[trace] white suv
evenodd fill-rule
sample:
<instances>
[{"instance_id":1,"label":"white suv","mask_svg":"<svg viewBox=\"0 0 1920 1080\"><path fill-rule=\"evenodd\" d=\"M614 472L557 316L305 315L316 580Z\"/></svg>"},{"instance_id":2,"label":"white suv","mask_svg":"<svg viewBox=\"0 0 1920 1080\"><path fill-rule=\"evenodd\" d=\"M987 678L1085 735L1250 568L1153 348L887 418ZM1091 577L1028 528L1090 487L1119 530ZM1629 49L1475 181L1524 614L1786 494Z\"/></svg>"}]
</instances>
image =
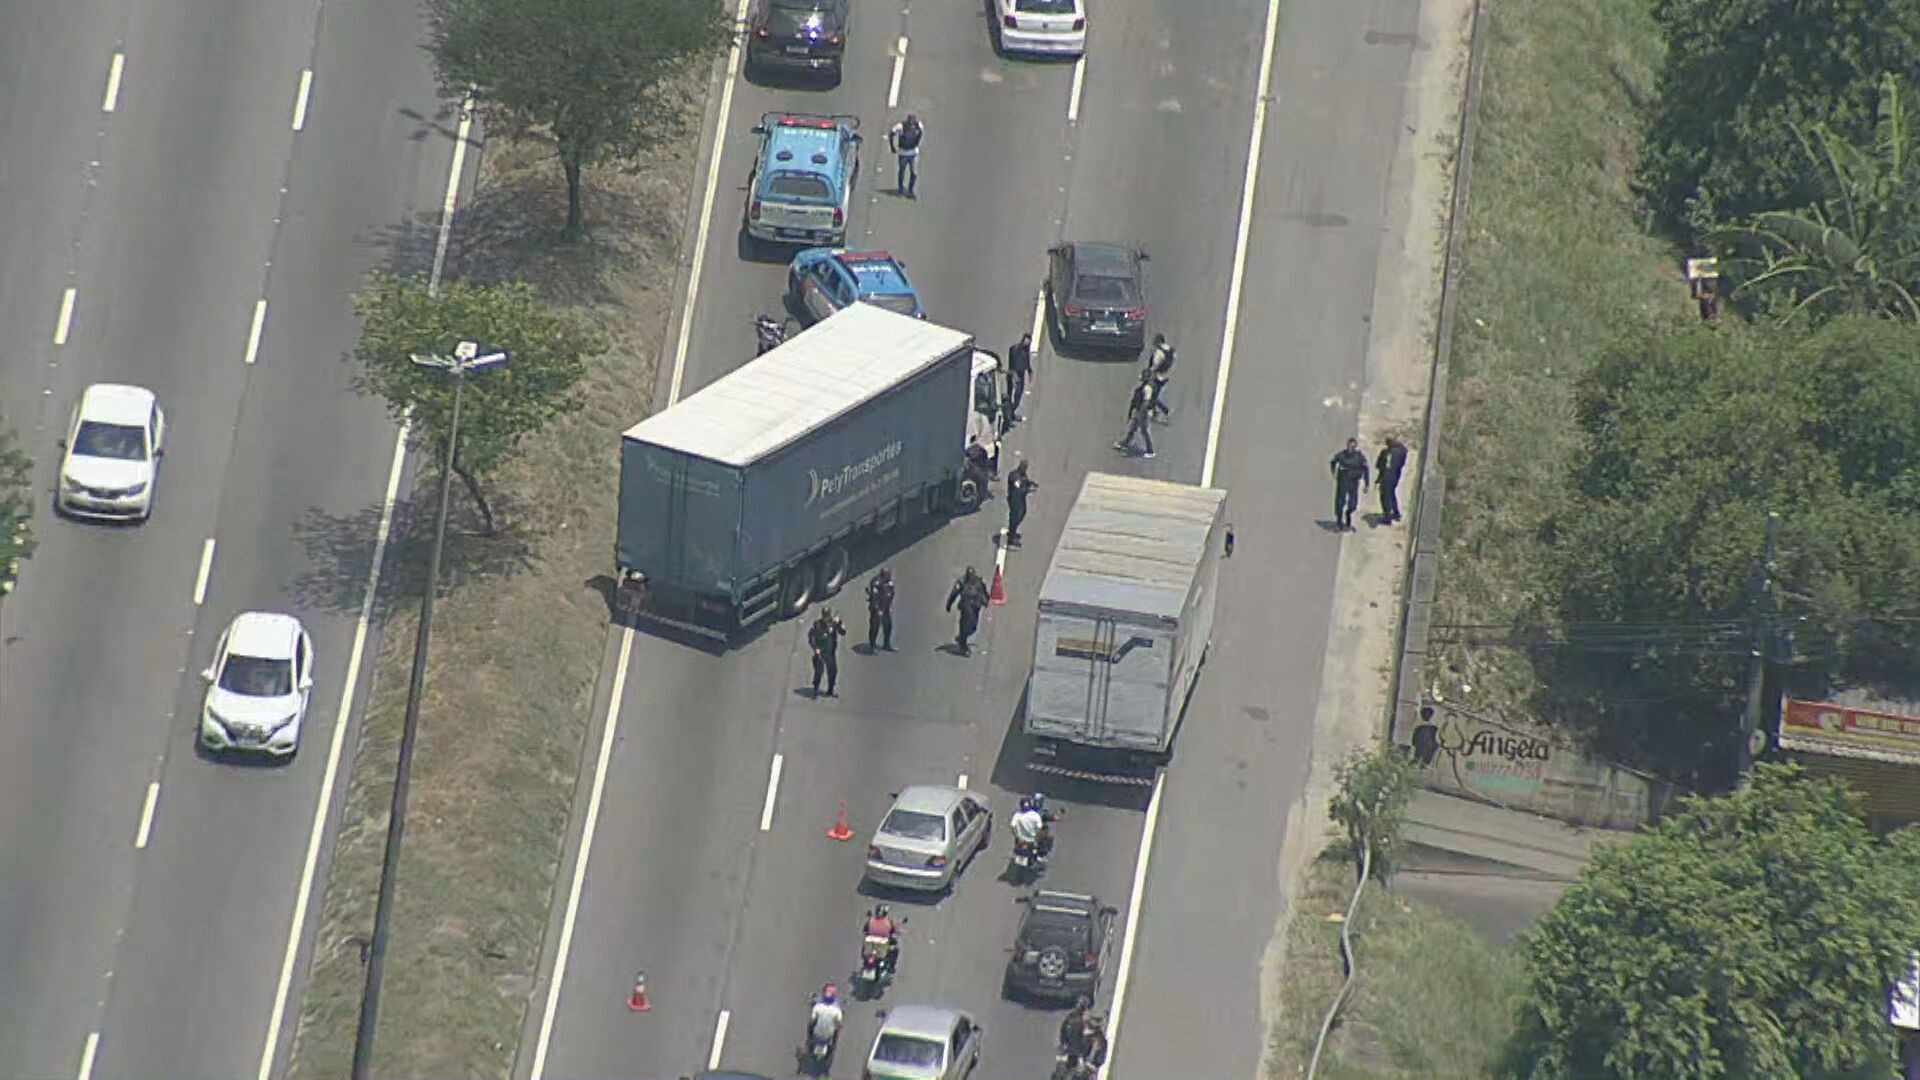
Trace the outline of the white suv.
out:
<instances>
[{"instance_id":1,"label":"white suv","mask_svg":"<svg viewBox=\"0 0 1920 1080\"><path fill-rule=\"evenodd\" d=\"M311 641L299 620L289 615L249 612L237 615L218 642L212 663L202 674L209 684L204 701L199 736L202 746L210 752L230 751L260 753L284 760L295 755L312 684L313 651Z\"/></svg>"}]
</instances>

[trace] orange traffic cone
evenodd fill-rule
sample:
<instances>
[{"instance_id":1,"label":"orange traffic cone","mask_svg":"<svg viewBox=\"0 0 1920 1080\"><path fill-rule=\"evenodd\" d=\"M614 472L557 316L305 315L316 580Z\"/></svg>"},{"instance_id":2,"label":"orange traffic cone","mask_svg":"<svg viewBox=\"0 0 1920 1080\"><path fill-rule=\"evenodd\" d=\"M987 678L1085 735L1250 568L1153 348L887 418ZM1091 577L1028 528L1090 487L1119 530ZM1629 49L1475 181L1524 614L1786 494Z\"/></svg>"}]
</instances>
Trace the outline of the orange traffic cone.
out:
<instances>
[{"instance_id":1,"label":"orange traffic cone","mask_svg":"<svg viewBox=\"0 0 1920 1080\"><path fill-rule=\"evenodd\" d=\"M852 839L853 833L847 819L846 804L844 799L838 801L838 809L835 824L826 832L829 838L838 841L846 841Z\"/></svg>"},{"instance_id":2,"label":"orange traffic cone","mask_svg":"<svg viewBox=\"0 0 1920 1080\"><path fill-rule=\"evenodd\" d=\"M992 582L989 599L992 605L1004 605L1007 601L1006 595L1003 584L1003 576L1002 571L997 565Z\"/></svg>"},{"instance_id":3,"label":"orange traffic cone","mask_svg":"<svg viewBox=\"0 0 1920 1080\"><path fill-rule=\"evenodd\" d=\"M650 1011L651 1007L647 994L644 971L637 973L634 987L628 1001L628 1007L631 1011L640 1012Z\"/></svg>"}]
</instances>

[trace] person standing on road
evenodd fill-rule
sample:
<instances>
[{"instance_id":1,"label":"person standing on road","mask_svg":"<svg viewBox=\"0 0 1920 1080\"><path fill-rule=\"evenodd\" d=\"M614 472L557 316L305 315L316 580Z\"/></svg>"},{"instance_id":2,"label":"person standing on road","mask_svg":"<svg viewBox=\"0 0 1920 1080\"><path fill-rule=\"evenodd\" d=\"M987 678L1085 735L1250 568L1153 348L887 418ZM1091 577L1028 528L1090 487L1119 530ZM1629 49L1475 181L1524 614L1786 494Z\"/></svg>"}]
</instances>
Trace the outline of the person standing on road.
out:
<instances>
[{"instance_id":1,"label":"person standing on road","mask_svg":"<svg viewBox=\"0 0 1920 1080\"><path fill-rule=\"evenodd\" d=\"M1144 451L1140 451L1140 456L1150 459L1155 456L1150 427L1155 408L1154 390L1151 381L1142 381L1133 392L1128 409L1128 427L1125 437L1114 444L1116 449L1126 452L1135 452L1134 439L1137 434L1144 440Z\"/></svg>"},{"instance_id":2,"label":"person standing on road","mask_svg":"<svg viewBox=\"0 0 1920 1080\"><path fill-rule=\"evenodd\" d=\"M1407 458L1407 446L1397 437L1389 434L1375 461L1375 481L1378 489L1382 523L1389 524L1400 521L1402 517L1397 496L1397 489Z\"/></svg>"},{"instance_id":3,"label":"person standing on road","mask_svg":"<svg viewBox=\"0 0 1920 1080\"><path fill-rule=\"evenodd\" d=\"M866 593L869 615L868 647L870 651L880 646L886 651L893 651L892 641L893 623L891 611L895 595L895 586L890 569L883 566L868 583Z\"/></svg>"},{"instance_id":4,"label":"person standing on road","mask_svg":"<svg viewBox=\"0 0 1920 1080\"><path fill-rule=\"evenodd\" d=\"M1163 334L1156 334L1151 352L1142 373L1141 382L1151 384L1153 393L1153 412L1164 420L1169 413L1164 391L1170 379L1170 374L1177 358L1176 350Z\"/></svg>"},{"instance_id":5,"label":"person standing on road","mask_svg":"<svg viewBox=\"0 0 1920 1080\"><path fill-rule=\"evenodd\" d=\"M1031 360L1032 344L1032 333L1026 333L1008 349L1007 358L1008 376L1007 399L1009 403L1008 420L1016 423L1020 421L1018 410L1024 397L1027 384L1032 372Z\"/></svg>"},{"instance_id":6,"label":"person standing on road","mask_svg":"<svg viewBox=\"0 0 1920 1080\"><path fill-rule=\"evenodd\" d=\"M1364 453L1358 449L1357 439L1348 438L1344 449L1336 453L1330 460L1330 468L1335 484L1334 518L1336 527L1344 532L1353 530L1352 515L1357 506L1362 486L1368 484L1368 464Z\"/></svg>"},{"instance_id":7,"label":"person standing on road","mask_svg":"<svg viewBox=\"0 0 1920 1080\"><path fill-rule=\"evenodd\" d=\"M889 148L896 155L897 171L896 192L908 198L917 198L916 192L918 172L917 163L924 134L924 127L915 114L909 112L904 119L892 127L889 133Z\"/></svg>"},{"instance_id":8,"label":"person standing on road","mask_svg":"<svg viewBox=\"0 0 1920 1080\"><path fill-rule=\"evenodd\" d=\"M1008 523L1004 537L1006 547L1017 547L1021 545L1021 538L1018 529L1027 513L1029 493L1039 486L1028 476L1028 464L1023 458L1006 478L1005 493L1008 509Z\"/></svg>"},{"instance_id":9,"label":"person standing on road","mask_svg":"<svg viewBox=\"0 0 1920 1080\"><path fill-rule=\"evenodd\" d=\"M827 685L825 696L837 696L837 652L838 640L847 633L844 623L830 608L823 608L819 617L809 630L808 641L812 651L812 690L815 697L821 696L820 684L824 675Z\"/></svg>"},{"instance_id":10,"label":"person standing on road","mask_svg":"<svg viewBox=\"0 0 1920 1080\"><path fill-rule=\"evenodd\" d=\"M947 610L952 612L957 602L959 606L959 618L956 644L958 653L963 656L970 655L969 638L977 631L980 612L989 603L989 592L985 583L973 567L967 567L962 576L954 583L947 600Z\"/></svg>"}]
</instances>

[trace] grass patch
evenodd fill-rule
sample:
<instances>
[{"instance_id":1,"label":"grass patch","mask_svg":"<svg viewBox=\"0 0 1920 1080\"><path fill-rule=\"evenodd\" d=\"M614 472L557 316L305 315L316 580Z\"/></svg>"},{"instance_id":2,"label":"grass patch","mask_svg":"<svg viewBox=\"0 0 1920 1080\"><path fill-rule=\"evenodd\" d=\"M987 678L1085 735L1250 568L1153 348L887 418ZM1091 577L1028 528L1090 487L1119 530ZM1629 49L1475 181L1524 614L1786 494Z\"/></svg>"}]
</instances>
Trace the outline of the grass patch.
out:
<instances>
[{"instance_id":1,"label":"grass patch","mask_svg":"<svg viewBox=\"0 0 1920 1080\"><path fill-rule=\"evenodd\" d=\"M485 149L475 201L456 222L453 273L480 280L522 279L595 320L614 343L609 354L589 364L582 408L526 442L525 454L493 484L502 533L487 539L456 484L443 571L449 587L437 606L373 1071L389 1077L507 1077L541 950L606 634L614 526L618 433L647 412L669 309L697 139L697 124L683 140L657 148L635 166L599 169L588 179L590 240L558 244L566 196L550 147L536 140L492 140ZM345 813L334 848L290 1073L295 1078L346 1076L364 976L363 953L371 928L435 491L431 476L421 477L418 522L394 556L369 702L352 763ZM373 537L364 521L311 523L310 543L339 555L342 536Z\"/></svg>"},{"instance_id":2,"label":"grass patch","mask_svg":"<svg viewBox=\"0 0 1920 1080\"><path fill-rule=\"evenodd\" d=\"M1598 0L1572 5L1552 0L1500 0L1490 12L1487 66L1475 145L1466 243L1440 460L1447 481L1435 624L1507 624L1550 599L1539 594L1545 552L1540 529L1565 494L1577 446L1572 391L1596 348L1630 327L1653 324L1691 308L1677 250L1647 233L1641 202L1629 187L1640 143L1642 104L1651 93L1662 48L1655 24L1642 0ZM1537 683L1526 656L1508 650L1438 645L1429 689L1494 710L1524 704Z\"/></svg>"},{"instance_id":3,"label":"grass patch","mask_svg":"<svg viewBox=\"0 0 1920 1080\"><path fill-rule=\"evenodd\" d=\"M1321 1080L1381 1080L1399 1077L1456 1080L1489 1077L1511 1029L1514 1003L1521 986L1521 964L1514 950L1500 948L1458 919L1370 884L1360 904L1352 933L1358 974L1352 995L1323 1052L1317 1076ZM1351 865L1342 859L1321 858L1307 871L1288 929L1287 969L1269 1050L1268 1075L1278 1078L1303 1076L1324 1015L1342 981L1338 942L1341 926L1327 916L1345 912L1354 885Z\"/></svg>"}]
</instances>

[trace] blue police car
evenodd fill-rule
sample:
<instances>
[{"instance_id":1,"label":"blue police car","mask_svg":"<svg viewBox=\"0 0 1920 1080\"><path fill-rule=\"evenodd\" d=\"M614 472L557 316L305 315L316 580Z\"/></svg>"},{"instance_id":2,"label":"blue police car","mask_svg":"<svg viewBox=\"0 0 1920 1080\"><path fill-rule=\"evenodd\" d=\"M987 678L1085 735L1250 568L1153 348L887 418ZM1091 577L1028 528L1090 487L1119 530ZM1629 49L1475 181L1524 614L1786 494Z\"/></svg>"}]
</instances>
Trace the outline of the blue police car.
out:
<instances>
[{"instance_id":1,"label":"blue police car","mask_svg":"<svg viewBox=\"0 0 1920 1080\"><path fill-rule=\"evenodd\" d=\"M809 248L798 253L789 265L787 305L807 323L817 322L854 303L862 300L898 313L925 319L926 313L902 263L886 251L859 252L830 248Z\"/></svg>"},{"instance_id":2,"label":"blue police car","mask_svg":"<svg viewBox=\"0 0 1920 1080\"><path fill-rule=\"evenodd\" d=\"M859 120L855 117L768 112L754 130L762 139L748 187L743 225L750 236L760 240L817 245L836 245L845 241L853 185L859 169Z\"/></svg>"}]
</instances>

